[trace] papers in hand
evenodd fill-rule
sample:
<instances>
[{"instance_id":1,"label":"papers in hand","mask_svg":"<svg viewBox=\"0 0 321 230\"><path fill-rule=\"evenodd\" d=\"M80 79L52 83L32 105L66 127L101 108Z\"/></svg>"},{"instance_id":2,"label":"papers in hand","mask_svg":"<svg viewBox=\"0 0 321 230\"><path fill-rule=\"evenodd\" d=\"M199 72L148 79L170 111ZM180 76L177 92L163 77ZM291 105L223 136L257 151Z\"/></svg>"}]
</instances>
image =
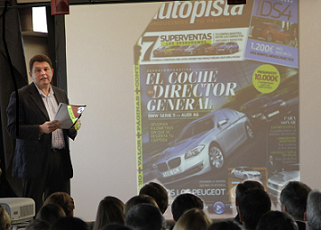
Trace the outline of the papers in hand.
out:
<instances>
[{"instance_id":1,"label":"papers in hand","mask_svg":"<svg viewBox=\"0 0 321 230\"><path fill-rule=\"evenodd\" d=\"M86 106L87 105L68 105L64 103L60 103L58 107L58 109L54 119L60 121L61 125L60 128L63 129L68 129L72 128L77 121L80 117Z\"/></svg>"}]
</instances>

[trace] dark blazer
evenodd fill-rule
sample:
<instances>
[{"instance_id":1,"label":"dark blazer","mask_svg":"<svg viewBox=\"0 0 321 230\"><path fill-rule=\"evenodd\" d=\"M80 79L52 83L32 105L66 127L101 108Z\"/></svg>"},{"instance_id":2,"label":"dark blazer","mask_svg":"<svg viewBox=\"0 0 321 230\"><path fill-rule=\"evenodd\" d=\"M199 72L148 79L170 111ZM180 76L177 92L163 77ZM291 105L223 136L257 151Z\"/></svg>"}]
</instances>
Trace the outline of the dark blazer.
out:
<instances>
[{"instance_id":1,"label":"dark blazer","mask_svg":"<svg viewBox=\"0 0 321 230\"><path fill-rule=\"evenodd\" d=\"M23 87L18 91L19 95L19 136L16 135L16 98L15 93L12 93L7 109L8 121L7 129L9 136L16 139L16 144L13 165L13 171L12 175L15 177L32 179L41 177L44 173L44 170L48 162L47 158L48 154L51 149L51 144L52 134L39 134L39 126L45 122L50 120L42 99L34 83ZM78 132L74 130L63 130L66 152L63 156L62 162L66 178L70 178L73 176L73 172L70 157L68 141L68 137L74 139ZM69 103L66 92L56 87L52 86L54 93L54 95L58 103Z\"/></svg>"}]
</instances>

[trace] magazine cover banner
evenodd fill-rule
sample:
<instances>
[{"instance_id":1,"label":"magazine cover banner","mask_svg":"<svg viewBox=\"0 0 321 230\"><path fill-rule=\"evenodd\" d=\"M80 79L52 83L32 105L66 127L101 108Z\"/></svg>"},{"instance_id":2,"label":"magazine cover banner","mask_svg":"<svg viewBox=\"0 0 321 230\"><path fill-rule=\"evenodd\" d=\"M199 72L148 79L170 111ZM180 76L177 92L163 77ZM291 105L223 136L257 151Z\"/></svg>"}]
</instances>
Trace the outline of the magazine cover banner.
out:
<instances>
[{"instance_id":1,"label":"magazine cover banner","mask_svg":"<svg viewBox=\"0 0 321 230\"><path fill-rule=\"evenodd\" d=\"M297 1L284 1L265 0L249 1L244 5L228 5L226 0L208 1L168 2L161 7L134 47L134 56L137 174L138 190L145 184L151 182L159 183L167 189L171 203L177 196L184 193L192 193L203 199L208 212L214 215L235 215L235 186L246 180L256 180L262 183L276 204L282 188L289 180L300 180L299 162L298 97L299 85L297 55L298 44L297 33L286 41L265 37L267 27L279 26L286 33L298 31L297 16ZM265 43L261 54L267 54L266 47L288 53L294 61L273 57L257 58L252 48ZM286 18L283 14L292 14ZM253 38L254 30L257 36Z\"/></svg>"}]
</instances>

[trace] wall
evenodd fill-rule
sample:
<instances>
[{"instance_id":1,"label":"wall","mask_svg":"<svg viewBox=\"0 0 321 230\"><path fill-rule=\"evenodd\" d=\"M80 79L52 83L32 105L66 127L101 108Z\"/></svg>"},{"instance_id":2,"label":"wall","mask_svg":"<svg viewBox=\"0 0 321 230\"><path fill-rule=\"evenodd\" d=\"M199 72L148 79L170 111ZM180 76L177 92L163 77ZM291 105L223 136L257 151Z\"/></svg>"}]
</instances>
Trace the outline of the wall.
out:
<instances>
[{"instance_id":1,"label":"wall","mask_svg":"<svg viewBox=\"0 0 321 230\"><path fill-rule=\"evenodd\" d=\"M46 37L34 36L28 36L24 35L23 37L23 41L25 56L27 70L29 83L30 81L31 83L31 79L29 76L29 60L35 55L40 53L47 54L48 54L48 50L47 45L48 47L48 42Z\"/></svg>"},{"instance_id":2,"label":"wall","mask_svg":"<svg viewBox=\"0 0 321 230\"><path fill-rule=\"evenodd\" d=\"M320 93L321 83L320 77L321 69L321 65L319 64L321 57L320 47L318 46L321 33L320 31L321 11L321 1L317 0L301 0L299 5L300 27L300 48L299 52L300 58L300 109L300 142L301 164L301 180L307 183L313 188L321 189L321 183L317 176L321 174L321 159L320 155L321 143L321 124L320 119L321 109L320 105L321 101Z\"/></svg>"},{"instance_id":3,"label":"wall","mask_svg":"<svg viewBox=\"0 0 321 230\"><path fill-rule=\"evenodd\" d=\"M66 16L67 58L68 74L67 74L70 103L88 105L81 119L82 126L75 141L71 143L71 152L75 175L71 182L71 194L76 203L75 215L88 220L94 220L99 202L106 196L115 196L126 202L130 197L137 195L136 180L135 124L133 62L133 47L147 26L151 18L155 15L161 4L148 4L127 4L80 6L71 6L70 15Z\"/></svg>"}]
</instances>

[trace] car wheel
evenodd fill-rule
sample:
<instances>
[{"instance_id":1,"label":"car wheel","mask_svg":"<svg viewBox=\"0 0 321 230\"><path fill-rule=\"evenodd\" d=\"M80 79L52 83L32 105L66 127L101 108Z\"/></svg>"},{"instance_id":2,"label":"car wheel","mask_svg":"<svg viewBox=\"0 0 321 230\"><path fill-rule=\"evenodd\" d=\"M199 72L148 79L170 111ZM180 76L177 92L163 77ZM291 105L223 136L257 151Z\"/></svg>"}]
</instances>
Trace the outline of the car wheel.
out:
<instances>
[{"instance_id":1,"label":"car wheel","mask_svg":"<svg viewBox=\"0 0 321 230\"><path fill-rule=\"evenodd\" d=\"M247 175L244 175L243 177L243 181L244 180L248 179Z\"/></svg>"},{"instance_id":2,"label":"car wheel","mask_svg":"<svg viewBox=\"0 0 321 230\"><path fill-rule=\"evenodd\" d=\"M267 41L270 42L274 41L273 40L273 36L270 32L267 37Z\"/></svg>"},{"instance_id":3,"label":"car wheel","mask_svg":"<svg viewBox=\"0 0 321 230\"><path fill-rule=\"evenodd\" d=\"M220 147L216 145L211 145L211 147L209 149L209 156L210 164L212 169L221 169L223 167L224 163L224 156L222 151Z\"/></svg>"},{"instance_id":4,"label":"car wheel","mask_svg":"<svg viewBox=\"0 0 321 230\"><path fill-rule=\"evenodd\" d=\"M247 123L246 122L245 127L246 134L249 139L253 139L254 137L254 133L252 127Z\"/></svg>"}]
</instances>

